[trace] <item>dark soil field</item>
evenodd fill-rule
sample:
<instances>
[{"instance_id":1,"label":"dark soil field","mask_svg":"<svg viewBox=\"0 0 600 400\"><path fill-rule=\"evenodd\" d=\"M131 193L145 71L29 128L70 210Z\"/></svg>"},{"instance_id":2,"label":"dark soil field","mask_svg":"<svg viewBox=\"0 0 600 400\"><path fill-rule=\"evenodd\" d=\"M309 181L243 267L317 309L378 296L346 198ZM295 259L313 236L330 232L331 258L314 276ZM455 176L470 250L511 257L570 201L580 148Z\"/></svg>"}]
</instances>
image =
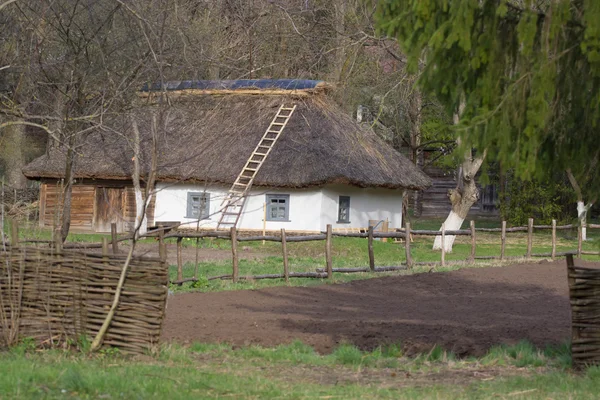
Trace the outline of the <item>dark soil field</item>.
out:
<instances>
[{"instance_id":1,"label":"dark soil field","mask_svg":"<svg viewBox=\"0 0 600 400\"><path fill-rule=\"evenodd\" d=\"M527 340L540 347L564 342L570 338L570 315L565 260L547 262L483 268L465 268L457 271L385 277L342 284L307 287L278 287L258 290L179 294L169 298L163 340L181 342L225 342L236 346L256 344L269 347L299 339L319 351L327 353L341 343L350 343L368 351L387 343L401 343L408 354L427 350L436 344L459 355L481 355L492 346L503 343L513 344L521 340ZM599 267L600 263L580 262L578 264Z\"/></svg>"}]
</instances>

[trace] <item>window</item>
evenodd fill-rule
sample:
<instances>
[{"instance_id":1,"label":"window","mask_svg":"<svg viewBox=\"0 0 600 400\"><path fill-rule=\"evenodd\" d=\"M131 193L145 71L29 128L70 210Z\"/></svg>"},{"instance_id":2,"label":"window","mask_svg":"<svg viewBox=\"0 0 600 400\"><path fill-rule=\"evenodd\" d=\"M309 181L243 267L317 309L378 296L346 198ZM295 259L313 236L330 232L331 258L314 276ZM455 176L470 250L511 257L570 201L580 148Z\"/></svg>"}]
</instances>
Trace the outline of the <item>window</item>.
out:
<instances>
[{"instance_id":1,"label":"window","mask_svg":"<svg viewBox=\"0 0 600 400\"><path fill-rule=\"evenodd\" d=\"M339 196L338 209L338 223L350 223L350 197L348 196Z\"/></svg>"},{"instance_id":2,"label":"window","mask_svg":"<svg viewBox=\"0 0 600 400\"><path fill-rule=\"evenodd\" d=\"M186 218L203 219L208 219L210 214L210 193L202 192L188 192L187 197L187 213Z\"/></svg>"},{"instance_id":3,"label":"window","mask_svg":"<svg viewBox=\"0 0 600 400\"><path fill-rule=\"evenodd\" d=\"M290 195L281 195L267 194L266 197L267 211L267 221L289 221L289 205Z\"/></svg>"}]
</instances>

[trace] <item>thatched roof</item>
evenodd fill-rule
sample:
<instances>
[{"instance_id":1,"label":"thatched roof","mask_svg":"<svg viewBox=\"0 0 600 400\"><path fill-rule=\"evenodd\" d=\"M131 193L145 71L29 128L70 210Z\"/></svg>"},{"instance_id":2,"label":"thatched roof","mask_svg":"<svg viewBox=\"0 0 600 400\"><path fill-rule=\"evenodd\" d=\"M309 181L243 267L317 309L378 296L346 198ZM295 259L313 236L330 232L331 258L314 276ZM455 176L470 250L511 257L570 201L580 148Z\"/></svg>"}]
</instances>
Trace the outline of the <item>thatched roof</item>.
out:
<instances>
[{"instance_id":1,"label":"thatched roof","mask_svg":"<svg viewBox=\"0 0 600 400\"><path fill-rule=\"evenodd\" d=\"M340 183L361 187L376 187L422 189L431 185L430 179L402 155L378 138L372 130L362 127L342 111L323 94L302 95L296 88L288 92L271 90L268 95L228 89L225 94L182 96L168 106L158 104L147 97L134 114L143 139L142 163L147 173L150 161L152 115L164 116L164 129L158 129L158 181L184 181L231 184L241 170L281 104L297 103L297 109L254 181L254 185L274 187L294 187L298 188ZM132 168L131 121L129 116L122 115L114 118L110 129L99 130L89 135L78 151L74 174L77 178L108 179L130 179ZM64 177L66 149L58 147L24 167L24 174L31 179ZM186 90L174 89L180 94L185 94Z\"/></svg>"}]
</instances>

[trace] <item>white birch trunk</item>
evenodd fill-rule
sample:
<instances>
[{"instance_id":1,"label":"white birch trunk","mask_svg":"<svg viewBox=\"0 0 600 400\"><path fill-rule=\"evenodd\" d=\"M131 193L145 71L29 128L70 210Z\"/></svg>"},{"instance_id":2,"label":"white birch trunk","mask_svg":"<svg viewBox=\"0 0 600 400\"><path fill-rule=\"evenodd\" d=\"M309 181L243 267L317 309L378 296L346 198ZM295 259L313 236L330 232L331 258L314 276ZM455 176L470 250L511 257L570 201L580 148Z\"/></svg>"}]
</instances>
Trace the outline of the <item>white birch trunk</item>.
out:
<instances>
[{"instance_id":1,"label":"white birch trunk","mask_svg":"<svg viewBox=\"0 0 600 400\"><path fill-rule=\"evenodd\" d=\"M474 157L471 150L467 151L457 174L457 184L456 188L449 191L449 197L452 208L445 222L445 230L459 230L467 216L470 209L479 199L479 191L475 181L475 177L481 166L487 154L487 149L485 149L480 157ZM455 240L455 235L445 235L445 252L452 252L453 244ZM441 250L441 236L436 236L432 250ZM454 123L458 125L459 119L459 115L464 107L462 103L458 113L454 115ZM460 145L460 137L456 140Z\"/></svg>"},{"instance_id":2,"label":"white birch trunk","mask_svg":"<svg viewBox=\"0 0 600 400\"><path fill-rule=\"evenodd\" d=\"M461 217L459 214L452 210L446 219L444 223L445 229L446 231L453 230L459 230L466 217ZM454 235L445 235L444 247L446 252L452 252L453 244L455 240L456 236ZM433 249L436 250L441 250L442 244L441 236L436 236Z\"/></svg>"},{"instance_id":3,"label":"white birch trunk","mask_svg":"<svg viewBox=\"0 0 600 400\"><path fill-rule=\"evenodd\" d=\"M587 240L587 214L592 205L593 204L585 204L585 202L581 200L580 200L578 201L577 202L577 210L579 222L581 224L582 228L582 240L585 241Z\"/></svg>"},{"instance_id":4,"label":"white birch trunk","mask_svg":"<svg viewBox=\"0 0 600 400\"><path fill-rule=\"evenodd\" d=\"M142 191L138 179L138 184L134 186L135 197L136 209L136 213L135 226L139 226L138 234L141 236L147 234L147 219L145 211L145 204Z\"/></svg>"},{"instance_id":5,"label":"white birch trunk","mask_svg":"<svg viewBox=\"0 0 600 400\"><path fill-rule=\"evenodd\" d=\"M132 116L132 128L134 136L133 148L134 152L133 162L134 164L132 179L134 188L136 208L136 212L134 230L135 237L136 239L147 233L146 203L142 191L140 181L140 136L137 124L134 118Z\"/></svg>"}]
</instances>

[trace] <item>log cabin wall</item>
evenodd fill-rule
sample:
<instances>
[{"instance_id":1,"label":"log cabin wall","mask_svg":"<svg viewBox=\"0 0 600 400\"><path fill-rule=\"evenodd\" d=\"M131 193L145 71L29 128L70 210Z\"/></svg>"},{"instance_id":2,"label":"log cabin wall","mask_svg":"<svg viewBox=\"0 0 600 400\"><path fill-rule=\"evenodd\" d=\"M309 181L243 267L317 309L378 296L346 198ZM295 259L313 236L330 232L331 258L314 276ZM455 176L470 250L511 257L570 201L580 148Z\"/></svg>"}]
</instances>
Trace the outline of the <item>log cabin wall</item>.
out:
<instances>
[{"instance_id":1,"label":"log cabin wall","mask_svg":"<svg viewBox=\"0 0 600 400\"><path fill-rule=\"evenodd\" d=\"M126 181L80 180L73 185L71 215L71 230L75 232L110 232L110 223L115 221L119 232L131 232L134 227L136 210L134 189L131 183ZM41 181L39 209L39 227L51 228L58 223L62 200L62 188L60 180L47 180ZM154 224L155 195L149 203L146 213L149 227Z\"/></svg>"}]
</instances>

